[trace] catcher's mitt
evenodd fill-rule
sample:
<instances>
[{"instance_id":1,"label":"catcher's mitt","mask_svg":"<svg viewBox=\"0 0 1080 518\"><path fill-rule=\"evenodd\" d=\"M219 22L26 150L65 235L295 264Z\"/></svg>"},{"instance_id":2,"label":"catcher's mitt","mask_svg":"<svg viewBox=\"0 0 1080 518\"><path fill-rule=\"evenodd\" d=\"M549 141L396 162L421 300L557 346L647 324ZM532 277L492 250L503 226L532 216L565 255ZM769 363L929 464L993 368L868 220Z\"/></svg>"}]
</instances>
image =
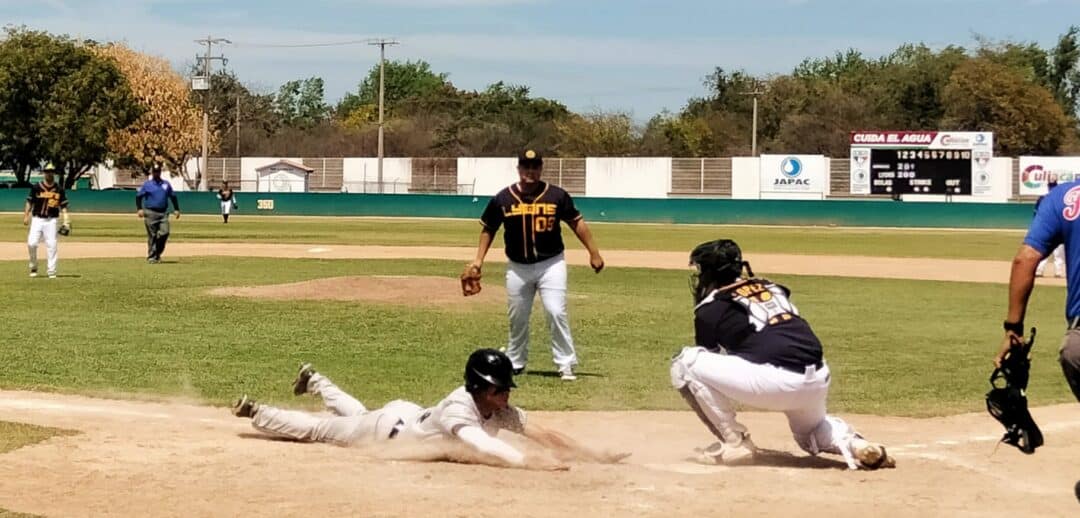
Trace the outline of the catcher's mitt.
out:
<instances>
[{"instance_id":1,"label":"catcher's mitt","mask_svg":"<svg viewBox=\"0 0 1080 518\"><path fill-rule=\"evenodd\" d=\"M69 235L71 231L71 227L70 223L63 223L59 228L57 231L59 235L67 236Z\"/></svg>"},{"instance_id":2,"label":"catcher's mitt","mask_svg":"<svg viewBox=\"0 0 1080 518\"><path fill-rule=\"evenodd\" d=\"M1009 351L1001 363L1001 367L994 370L990 378L991 390L986 395L987 408L990 414L1007 429L1001 442L1015 446L1026 454L1032 454L1043 442L1043 435L1029 412L1026 392L1029 376L1030 364L1029 353L1035 339L1036 329L1032 328L1030 338L1025 342L1013 343ZM1004 386L999 385L1004 381Z\"/></svg>"},{"instance_id":3,"label":"catcher's mitt","mask_svg":"<svg viewBox=\"0 0 1080 518\"><path fill-rule=\"evenodd\" d=\"M470 264L466 266L466 267L460 278L461 282L462 290L464 296L470 296L475 295L481 292L481 282L482 274L480 268Z\"/></svg>"}]
</instances>

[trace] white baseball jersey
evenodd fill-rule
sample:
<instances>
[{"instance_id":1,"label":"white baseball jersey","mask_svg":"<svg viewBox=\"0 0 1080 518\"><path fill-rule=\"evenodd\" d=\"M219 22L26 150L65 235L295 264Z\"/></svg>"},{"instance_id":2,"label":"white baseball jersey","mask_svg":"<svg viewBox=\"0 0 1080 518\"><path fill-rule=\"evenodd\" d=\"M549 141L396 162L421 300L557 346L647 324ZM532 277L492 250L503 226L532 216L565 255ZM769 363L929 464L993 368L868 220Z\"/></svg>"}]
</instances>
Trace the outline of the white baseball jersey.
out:
<instances>
[{"instance_id":1,"label":"white baseball jersey","mask_svg":"<svg viewBox=\"0 0 1080 518\"><path fill-rule=\"evenodd\" d=\"M424 440L444 437L453 438L455 429L460 426L475 426L481 428L490 436L495 437L500 429L522 434L526 423L526 413L519 408L512 406L494 413L486 419L481 415L471 394L462 386L455 390L435 406L425 410L401 432L401 436L420 440Z\"/></svg>"}]
</instances>

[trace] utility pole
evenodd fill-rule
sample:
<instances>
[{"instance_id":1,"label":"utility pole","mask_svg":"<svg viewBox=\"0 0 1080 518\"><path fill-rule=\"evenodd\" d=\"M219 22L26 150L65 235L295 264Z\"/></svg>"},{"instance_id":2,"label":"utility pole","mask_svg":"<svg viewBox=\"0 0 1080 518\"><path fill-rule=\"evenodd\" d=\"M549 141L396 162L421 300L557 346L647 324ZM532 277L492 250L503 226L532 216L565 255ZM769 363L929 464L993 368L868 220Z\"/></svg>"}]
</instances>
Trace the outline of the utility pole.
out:
<instances>
[{"instance_id":1,"label":"utility pole","mask_svg":"<svg viewBox=\"0 0 1080 518\"><path fill-rule=\"evenodd\" d=\"M200 176L198 188L201 192L207 190L209 140L209 121L208 117L209 109L211 74L211 61L220 60L224 66L228 60L222 56L212 56L212 45L224 43L233 43L229 40L222 38L214 38L208 35L206 39L195 40L196 43L207 46L205 55L196 57L197 61L201 63L203 76L206 82L206 92L204 96L204 103L202 142L202 151L200 167Z\"/></svg>"},{"instance_id":2,"label":"utility pole","mask_svg":"<svg viewBox=\"0 0 1080 518\"><path fill-rule=\"evenodd\" d=\"M236 157L240 159L240 135L241 137L240 123L241 119L240 114L240 95L238 92L236 102L236 119L235 123L236 129Z\"/></svg>"},{"instance_id":3,"label":"utility pole","mask_svg":"<svg viewBox=\"0 0 1080 518\"><path fill-rule=\"evenodd\" d=\"M764 92L756 88L752 91L748 92L743 92L742 95L749 95L753 96L752 123L752 156L757 157L757 132L758 110L758 96L763 94Z\"/></svg>"},{"instance_id":4,"label":"utility pole","mask_svg":"<svg viewBox=\"0 0 1080 518\"><path fill-rule=\"evenodd\" d=\"M384 147L384 105L385 89L384 85L385 79L385 47L388 45L398 45L399 41L388 39L377 39L369 42L369 45L376 45L380 47L380 70L379 93L379 109L378 132L378 175L377 179L379 186L379 193L383 193L383 169Z\"/></svg>"}]
</instances>

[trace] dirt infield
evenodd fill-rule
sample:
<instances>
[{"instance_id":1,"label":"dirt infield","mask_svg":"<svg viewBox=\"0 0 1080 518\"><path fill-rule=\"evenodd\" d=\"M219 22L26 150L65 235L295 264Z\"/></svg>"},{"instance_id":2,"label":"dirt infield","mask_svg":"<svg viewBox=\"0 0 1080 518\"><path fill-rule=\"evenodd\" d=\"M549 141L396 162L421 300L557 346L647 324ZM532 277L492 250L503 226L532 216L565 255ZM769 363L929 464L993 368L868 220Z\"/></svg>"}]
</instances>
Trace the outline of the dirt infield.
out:
<instances>
[{"instance_id":1,"label":"dirt infield","mask_svg":"<svg viewBox=\"0 0 1080 518\"><path fill-rule=\"evenodd\" d=\"M758 273L811 275L843 277L880 278L997 283L1007 283L1010 269L1009 261L929 259L925 258L893 258L879 257L767 254L751 254L746 257ZM175 243L168 246L166 257L226 256L341 259L386 259L395 258L456 260L465 263L473 259L476 248L278 244L252 243ZM604 250L604 257L608 267L624 267L670 269L687 269L688 253L678 252ZM71 242L61 245L62 258L100 258L121 257L144 258L145 246L140 243ZM0 260L26 260L26 251L23 243L0 242ZM588 265L588 256L583 250L568 250L567 261L575 265ZM1040 284L1064 286L1064 279L1039 279ZM500 253L490 253L490 262L506 262Z\"/></svg>"},{"instance_id":2,"label":"dirt infield","mask_svg":"<svg viewBox=\"0 0 1080 518\"><path fill-rule=\"evenodd\" d=\"M357 449L266 440L254 436L247 420L233 418L226 409L185 404L119 401L26 392L0 392L0 419L81 430L81 435L56 438L0 456L0 479L4 480L0 507L50 516L459 516L463 517L550 516L878 516L1075 516L1080 509L1072 490L1080 471L1080 405L1066 405L1035 409L1035 418L1044 425L1047 444L1030 457L1004 445L993 454L998 424L984 414L928 419L844 416L869 436L887 443L898 462L897 469L874 472L850 472L836 458L807 458L791 441L781 415L743 413L759 446L772 450L754 466L732 467L703 466L684 460L690 450L709 441L703 428L689 412L533 412L531 419L564 429L591 445L631 451L634 455L621 465L573 464L571 471L554 473L502 469L451 463L379 460Z\"/></svg>"}]
</instances>

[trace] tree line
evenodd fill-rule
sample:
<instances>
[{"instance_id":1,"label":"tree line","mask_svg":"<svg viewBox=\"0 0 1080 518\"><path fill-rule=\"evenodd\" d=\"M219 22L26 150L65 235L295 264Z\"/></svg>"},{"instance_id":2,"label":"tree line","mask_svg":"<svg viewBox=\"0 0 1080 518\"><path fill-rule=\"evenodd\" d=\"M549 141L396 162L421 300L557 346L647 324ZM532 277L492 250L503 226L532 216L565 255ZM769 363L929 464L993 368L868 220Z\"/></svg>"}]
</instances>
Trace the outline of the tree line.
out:
<instances>
[{"instance_id":1,"label":"tree line","mask_svg":"<svg viewBox=\"0 0 1080 518\"><path fill-rule=\"evenodd\" d=\"M871 58L852 48L828 57L807 59L787 74L759 75L717 67L704 80L706 95L690 99L679 111L660 113L641 125L626 111L576 113L558 101L534 96L527 86L498 82L480 90L462 90L424 61L390 61L385 65L386 156L511 156L527 145L543 149L553 156L735 156L751 154L752 101L758 100L758 151L847 156L849 131L863 129L993 131L998 155L1080 153L1080 28L1070 27L1050 49L1035 44L977 38L973 47L950 46L936 50L921 44L904 44L886 56ZM20 181L45 160L59 165L67 186L104 158L140 174L159 164L176 169L201 150L201 115L209 113L211 150L215 156L374 156L377 149L379 67L375 65L357 87L334 105L327 102L321 77L291 80L274 91L259 91L227 69L212 74L210 91L191 91L189 80L160 58L137 53L119 44L77 40L24 28L8 28L0 53L0 167L14 170Z\"/></svg>"}]
</instances>

